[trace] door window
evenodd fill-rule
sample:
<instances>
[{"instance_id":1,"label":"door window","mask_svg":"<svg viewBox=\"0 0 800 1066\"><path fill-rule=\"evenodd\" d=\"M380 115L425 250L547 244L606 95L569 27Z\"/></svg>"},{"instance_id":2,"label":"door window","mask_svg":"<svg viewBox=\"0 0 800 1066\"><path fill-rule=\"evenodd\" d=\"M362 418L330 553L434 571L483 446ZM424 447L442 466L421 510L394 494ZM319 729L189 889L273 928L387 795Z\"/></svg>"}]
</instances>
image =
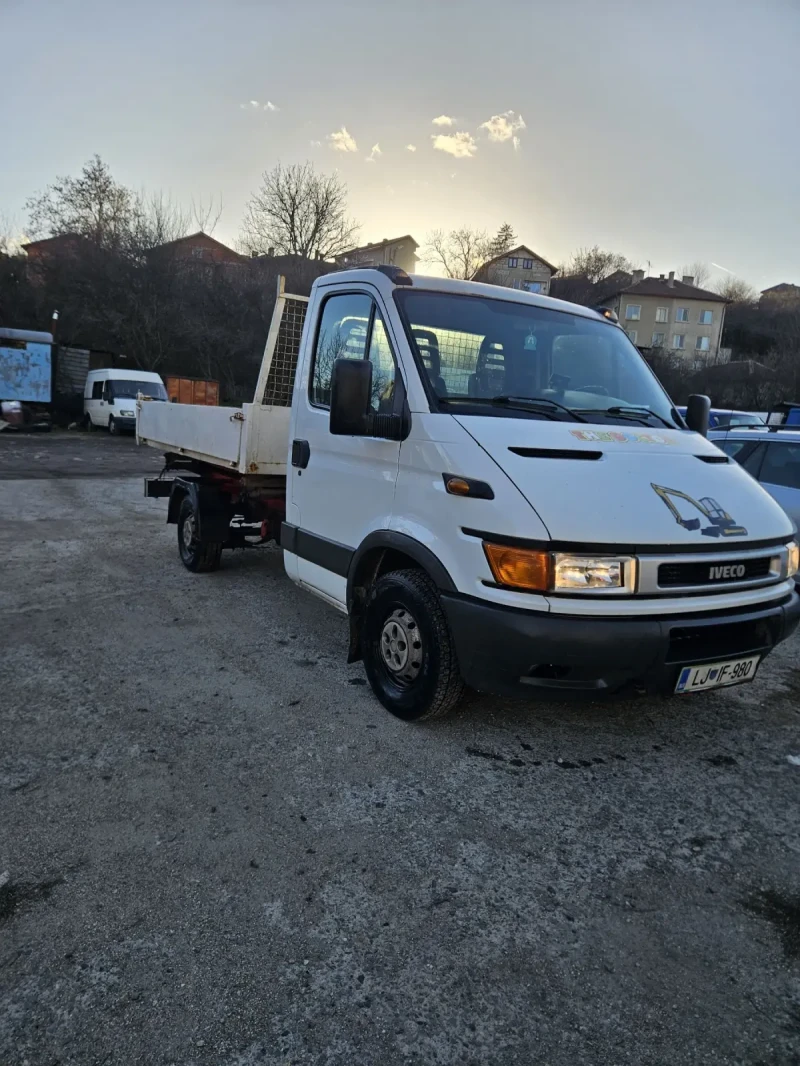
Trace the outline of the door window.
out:
<instances>
[{"instance_id":1,"label":"door window","mask_svg":"<svg viewBox=\"0 0 800 1066\"><path fill-rule=\"evenodd\" d=\"M330 383L334 363L337 358L360 359L368 358L373 365L370 409L376 413L390 413L392 409L396 374L396 366L383 320L370 297L364 294L345 294L330 297L324 305L320 325L311 377L310 397L313 405L330 407Z\"/></svg>"},{"instance_id":2,"label":"door window","mask_svg":"<svg viewBox=\"0 0 800 1066\"><path fill-rule=\"evenodd\" d=\"M96 380L93 384L91 398L93 400L99 400L103 398L103 392L104 382L101 380Z\"/></svg>"},{"instance_id":3,"label":"door window","mask_svg":"<svg viewBox=\"0 0 800 1066\"><path fill-rule=\"evenodd\" d=\"M744 469L754 477L758 479L758 473L764 456L765 446L762 442L756 446L750 453L740 460Z\"/></svg>"},{"instance_id":4,"label":"door window","mask_svg":"<svg viewBox=\"0 0 800 1066\"><path fill-rule=\"evenodd\" d=\"M751 442L735 440L727 440L717 444L729 457L737 459L737 461L741 461L742 457L740 454Z\"/></svg>"},{"instance_id":5,"label":"door window","mask_svg":"<svg viewBox=\"0 0 800 1066\"><path fill-rule=\"evenodd\" d=\"M353 293L330 296L324 304L318 332L310 385L310 397L313 404L325 407L330 407L330 388L333 366L336 358L362 359L366 356L368 331L372 306L371 298L365 294Z\"/></svg>"},{"instance_id":6,"label":"door window","mask_svg":"<svg viewBox=\"0 0 800 1066\"><path fill-rule=\"evenodd\" d=\"M800 489L800 445L788 442L770 442L767 446L759 480L768 484L794 489Z\"/></svg>"}]
</instances>

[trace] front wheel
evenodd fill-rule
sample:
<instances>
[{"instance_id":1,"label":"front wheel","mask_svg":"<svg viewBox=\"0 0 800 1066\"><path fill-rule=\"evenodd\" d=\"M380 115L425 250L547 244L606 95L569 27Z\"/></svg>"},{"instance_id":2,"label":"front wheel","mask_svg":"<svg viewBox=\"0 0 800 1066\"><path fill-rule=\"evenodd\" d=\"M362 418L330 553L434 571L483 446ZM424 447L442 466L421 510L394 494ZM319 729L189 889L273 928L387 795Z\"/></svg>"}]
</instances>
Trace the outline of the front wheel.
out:
<instances>
[{"instance_id":1,"label":"front wheel","mask_svg":"<svg viewBox=\"0 0 800 1066\"><path fill-rule=\"evenodd\" d=\"M372 586L364 615L362 634L362 651L365 669L373 691L384 707L397 717L407 721L419 721L441 717L453 710L461 700L465 691L450 630L436 587L427 574L419 570L402 570L385 574Z\"/></svg>"},{"instance_id":2,"label":"front wheel","mask_svg":"<svg viewBox=\"0 0 800 1066\"><path fill-rule=\"evenodd\" d=\"M109 433L112 435L118 435L118 428L115 420L113 416L110 416L108 425Z\"/></svg>"},{"instance_id":3,"label":"front wheel","mask_svg":"<svg viewBox=\"0 0 800 1066\"><path fill-rule=\"evenodd\" d=\"M205 544L200 544L197 514L190 498L185 495L180 506L177 527L178 546L181 559L185 567L192 572L210 572L220 567L222 544L216 542Z\"/></svg>"}]
</instances>

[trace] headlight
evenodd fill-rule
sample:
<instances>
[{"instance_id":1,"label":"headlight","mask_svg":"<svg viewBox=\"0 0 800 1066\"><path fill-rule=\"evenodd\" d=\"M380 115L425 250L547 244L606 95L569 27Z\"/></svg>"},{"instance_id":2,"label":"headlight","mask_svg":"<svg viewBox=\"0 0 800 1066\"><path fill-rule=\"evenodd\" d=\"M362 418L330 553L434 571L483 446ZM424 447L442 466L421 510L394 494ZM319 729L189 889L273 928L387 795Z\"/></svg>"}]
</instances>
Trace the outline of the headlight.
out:
<instances>
[{"instance_id":1,"label":"headlight","mask_svg":"<svg viewBox=\"0 0 800 1066\"><path fill-rule=\"evenodd\" d=\"M496 582L506 587L529 591L550 591L580 593L632 593L635 587L636 559L629 556L589 556L531 550L493 544L484 542L484 550Z\"/></svg>"},{"instance_id":2,"label":"headlight","mask_svg":"<svg viewBox=\"0 0 800 1066\"><path fill-rule=\"evenodd\" d=\"M124 417L135 417L135 411L131 410L121 410L120 415Z\"/></svg>"},{"instance_id":3,"label":"headlight","mask_svg":"<svg viewBox=\"0 0 800 1066\"><path fill-rule=\"evenodd\" d=\"M788 551L787 566L787 577L794 577L800 569L800 546L797 541L792 541L787 546Z\"/></svg>"},{"instance_id":4,"label":"headlight","mask_svg":"<svg viewBox=\"0 0 800 1066\"><path fill-rule=\"evenodd\" d=\"M554 559L553 589L561 591L576 591L592 589L623 589L626 585L626 568L633 569L634 559L627 557L593 557L556 553Z\"/></svg>"}]
</instances>

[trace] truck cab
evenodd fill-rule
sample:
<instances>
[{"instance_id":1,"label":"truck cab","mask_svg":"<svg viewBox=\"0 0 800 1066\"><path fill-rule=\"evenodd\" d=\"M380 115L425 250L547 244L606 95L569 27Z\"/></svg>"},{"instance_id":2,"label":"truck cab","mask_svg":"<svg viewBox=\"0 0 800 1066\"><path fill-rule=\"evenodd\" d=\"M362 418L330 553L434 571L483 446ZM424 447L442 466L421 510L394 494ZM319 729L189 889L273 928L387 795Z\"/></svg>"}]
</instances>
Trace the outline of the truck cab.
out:
<instances>
[{"instance_id":1,"label":"truck cab","mask_svg":"<svg viewBox=\"0 0 800 1066\"><path fill-rule=\"evenodd\" d=\"M278 535L289 577L349 617L349 661L361 660L377 698L394 714L409 721L439 716L457 705L466 688L517 695L604 694L632 686L682 693L751 680L764 656L796 629L800 607L793 579L799 565L795 526L785 513L743 470L685 422L622 328L593 310L537 295L478 283L414 276L385 267L330 274L316 280L308 303L289 402L285 508ZM243 423L267 416L244 408Z\"/></svg>"}]
</instances>

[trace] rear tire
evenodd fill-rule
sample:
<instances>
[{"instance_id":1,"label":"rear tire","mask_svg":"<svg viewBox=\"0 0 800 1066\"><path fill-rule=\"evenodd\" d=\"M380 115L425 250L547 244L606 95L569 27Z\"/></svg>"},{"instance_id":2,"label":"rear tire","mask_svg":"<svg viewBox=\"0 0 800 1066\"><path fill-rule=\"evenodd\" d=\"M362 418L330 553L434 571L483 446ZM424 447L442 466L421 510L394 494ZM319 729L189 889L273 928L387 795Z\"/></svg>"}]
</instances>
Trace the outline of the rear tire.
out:
<instances>
[{"instance_id":1,"label":"rear tire","mask_svg":"<svg viewBox=\"0 0 800 1066\"><path fill-rule=\"evenodd\" d=\"M177 528L179 554L185 567L192 572L197 573L214 571L219 568L223 545L216 542L201 544L198 538L198 519L192 502L188 495L183 498L180 507Z\"/></svg>"},{"instance_id":2,"label":"rear tire","mask_svg":"<svg viewBox=\"0 0 800 1066\"><path fill-rule=\"evenodd\" d=\"M411 569L391 572L379 578L370 591L364 615L362 633L362 651L365 670L374 693L383 706L398 718L407 721L421 721L442 717L456 708L465 693L452 636L435 584L424 571Z\"/></svg>"},{"instance_id":3,"label":"rear tire","mask_svg":"<svg viewBox=\"0 0 800 1066\"><path fill-rule=\"evenodd\" d=\"M90 415L87 413L84 420L86 431L92 433L96 428L92 420Z\"/></svg>"}]
</instances>

